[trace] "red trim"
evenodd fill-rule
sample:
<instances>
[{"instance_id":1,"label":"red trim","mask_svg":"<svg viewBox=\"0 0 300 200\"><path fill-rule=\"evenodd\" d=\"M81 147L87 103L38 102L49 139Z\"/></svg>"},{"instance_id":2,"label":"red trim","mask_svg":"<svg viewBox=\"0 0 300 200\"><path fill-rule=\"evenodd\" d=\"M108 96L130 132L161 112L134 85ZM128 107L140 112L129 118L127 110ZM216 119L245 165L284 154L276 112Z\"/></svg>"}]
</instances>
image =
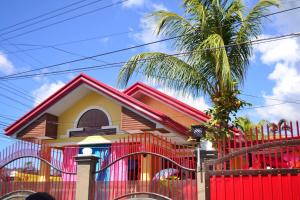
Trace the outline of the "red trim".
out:
<instances>
[{"instance_id":1,"label":"red trim","mask_svg":"<svg viewBox=\"0 0 300 200\"><path fill-rule=\"evenodd\" d=\"M18 120L14 123L5 129L6 135L11 135L13 134L24 126L39 115L41 114L58 101L65 96L70 92L77 87L82 84L86 84L95 89L105 94L127 106L139 112L160 123L169 127L169 128L185 135L189 135L189 130L184 126L176 122L165 115L152 109L146 105L139 101L121 92L90 77L84 74L81 74L75 78L48 98L41 103Z\"/></svg>"},{"instance_id":2,"label":"red trim","mask_svg":"<svg viewBox=\"0 0 300 200\"><path fill-rule=\"evenodd\" d=\"M178 100L159 91L147 85L140 82L138 82L133 85L125 90L123 92L128 95L131 96L138 92L142 92L145 94L149 95L158 99L169 105L170 105L183 112L187 114L196 118L201 121L206 122L210 119L210 117L204 113Z\"/></svg>"}]
</instances>

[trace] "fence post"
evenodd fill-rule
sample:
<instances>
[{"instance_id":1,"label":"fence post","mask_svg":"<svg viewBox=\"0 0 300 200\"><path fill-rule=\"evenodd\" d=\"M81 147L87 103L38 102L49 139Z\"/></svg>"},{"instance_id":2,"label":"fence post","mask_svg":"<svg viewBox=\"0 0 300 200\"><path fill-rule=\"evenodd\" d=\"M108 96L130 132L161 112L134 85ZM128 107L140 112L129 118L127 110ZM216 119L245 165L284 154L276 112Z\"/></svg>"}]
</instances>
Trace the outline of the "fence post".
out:
<instances>
[{"instance_id":1,"label":"fence post","mask_svg":"<svg viewBox=\"0 0 300 200\"><path fill-rule=\"evenodd\" d=\"M201 200L205 199L205 181L203 181L204 172L203 171L202 164L203 164L201 160L201 145L199 142L199 144L196 151L197 155L197 186L197 192L198 200Z\"/></svg>"},{"instance_id":2,"label":"fence post","mask_svg":"<svg viewBox=\"0 0 300 200\"><path fill-rule=\"evenodd\" d=\"M92 200L93 198L93 192L95 181L95 175L94 173L96 168L96 164L98 160L98 157L91 155L79 155L75 157L75 161L77 162L77 173L76 194L76 200Z\"/></svg>"}]
</instances>

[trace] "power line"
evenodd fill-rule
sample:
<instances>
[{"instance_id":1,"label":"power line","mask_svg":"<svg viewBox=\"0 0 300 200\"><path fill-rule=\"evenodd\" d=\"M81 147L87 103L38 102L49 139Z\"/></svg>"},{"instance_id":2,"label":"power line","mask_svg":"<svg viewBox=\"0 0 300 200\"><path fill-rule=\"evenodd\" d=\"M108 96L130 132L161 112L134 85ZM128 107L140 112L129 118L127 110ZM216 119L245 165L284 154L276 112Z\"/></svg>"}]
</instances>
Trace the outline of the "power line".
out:
<instances>
[{"instance_id":1,"label":"power line","mask_svg":"<svg viewBox=\"0 0 300 200\"><path fill-rule=\"evenodd\" d=\"M3 32L5 33L0 33L0 36L3 36L26 28L40 23L57 17L77 10L91 5L99 2L103 1L105 0L95 0L97 1L93 1L88 3L75 8L73 8L71 9L58 14L45 18L42 19L26 25L20 27L9 31Z\"/></svg>"},{"instance_id":2,"label":"power line","mask_svg":"<svg viewBox=\"0 0 300 200\"><path fill-rule=\"evenodd\" d=\"M50 24L33 29L16 35L12 36L0 41L1 42L6 41L10 39L16 38L30 33L43 29L68 21L84 16L90 14L94 13L98 11L103 10L117 5L124 4L122 3L126 2L130 0L123 0L116 2L105 6L88 11L78 15L75 15L71 17L55 22Z\"/></svg>"},{"instance_id":3,"label":"power line","mask_svg":"<svg viewBox=\"0 0 300 200\"><path fill-rule=\"evenodd\" d=\"M29 108L33 107L29 105L22 102L18 100L8 96L4 94L0 94L2 95L0 96L10 100L20 104L21 105L22 105L28 108Z\"/></svg>"},{"instance_id":4,"label":"power line","mask_svg":"<svg viewBox=\"0 0 300 200\"><path fill-rule=\"evenodd\" d=\"M16 119L2 115L0 113L0 118L2 118L8 120L15 121Z\"/></svg>"},{"instance_id":5,"label":"power line","mask_svg":"<svg viewBox=\"0 0 300 200\"><path fill-rule=\"evenodd\" d=\"M298 7L294 7L292 8L286 9L272 13L264 15L263 17L267 17L279 14L292 11L299 9L300 9L300 6L296 6Z\"/></svg>"},{"instance_id":6,"label":"power line","mask_svg":"<svg viewBox=\"0 0 300 200\"><path fill-rule=\"evenodd\" d=\"M278 101L288 103L300 104L300 100L294 100L288 101L275 98L269 97L265 97L249 94L241 93L240 95L251 97L256 98L265 99L269 99L274 101Z\"/></svg>"},{"instance_id":7,"label":"power line","mask_svg":"<svg viewBox=\"0 0 300 200\"><path fill-rule=\"evenodd\" d=\"M179 37L180 36L175 36L175 37L163 39L148 43L146 43L134 46L116 50L99 54L78 59L67 61L60 63L43 67L25 71L17 73L10 75L0 77L0 80L4 80L28 77L43 75L55 74L74 71L83 70L88 70L100 68L109 68L108 66L114 67L118 65L129 63L127 61L111 63L96 66L79 68L57 71L48 72L35 74L21 75L26 73L31 72L37 71L45 69L49 69L54 67L63 65L82 61L99 57L120 52L129 50L131 49L143 47L149 45L174 39ZM300 33L292 33L290 34L282 35L273 37L247 41L240 43L233 44L221 46L213 48L208 48L196 51L197 50L193 51L186 52L167 55L166 56L166 57L173 56L182 56L196 52L208 51L221 49L248 44L257 44L276 41L289 38L295 37L299 37ZM150 59L141 59L137 62L141 62L149 60Z\"/></svg>"},{"instance_id":8,"label":"power line","mask_svg":"<svg viewBox=\"0 0 300 200\"><path fill-rule=\"evenodd\" d=\"M268 14L255 18L255 19L259 19L260 18L272 16L278 14L284 13L285 12L289 12L293 10L299 9L300 7L299 5L298 7L296 7L275 12ZM50 45L53 46L59 46L64 45L81 42L87 41L99 38L97 37L93 37L95 38L89 38L76 41L67 42L58 44ZM48 45L44 45L28 44L14 44L16 45L33 46L41 46L37 48L34 48L26 50L25 51L37 50L40 49L47 48ZM105 36L100 36L100 38L117 36L120 35L127 34L134 31L124 31L126 32L115 33ZM18 53L18 51L14 51L16 52L5 52L8 53ZM223 25L225 26L221 26L221 27L225 27L230 25ZM244 20L240 23L247 21L248 20ZM253 20L252 18L251 20Z\"/></svg>"},{"instance_id":9,"label":"power line","mask_svg":"<svg viewBox=\"0 0 300 200\"><path fill-rule=\"evenodd\" d=\"M15 95L18 97L21 97L20 93L16 92L13 88L8 88L4 87L1 85L0 84L0 89L3 89L5 91ZM22 95L22 98L28 100L26 101L30 101L30 103L33 99L33 97L32 97L28 95L29 96L25 95Z\"/></svg>"},{"instance_id":10,"label":"power line","mask_svg":"<svg viewBox=\"0 0 300 200\"><path fill-rule=\"evenodd\" d=\"M14 56L16 59L30 67L32 67L31 64L26 61L24 60L26 59L24 59L18 55L14 55ZM7 51L7 48L1 45L2 48Z\"/></svg>"},{"instance_id":11,"label":"power line","mask_svg":"<svg viewBox=\"0 0 300 200\"><path fill-rule=\"evenodd\" d=\"M286 104L290 104L288 102L284 102L284 103L273 104L267 105L258 106L252 107L247 107L240 109L243 110L254 109L258 109L263 108L276 106Z\"/></svg>"},{"instance_id":12,"label":"power line","mask_svg":"<svg viewBox=\"0 0 300 200\"><path fill-rule=\"evenodd\" d=\"M36 62L43 65L45 64L39 60L38 59L34 57L30 54L26 52L23 52L23 54L27 56ZM25 60L21 57L17 56L19 55L14 55L16 58L20 60L26 64L31 67L31 65ZM19 47L20 46L15 45L8 40L7 42L12 45L17 49L21 51L23 50ZM6 47L2 46L2 48L6 50ZM2 38L4 37L0 36L1 39L4 39Z\"/></svg>"},{"instance_id":13,"label":"power line","mask_svg":"<svg viewBox=\"0 0 300 200\"><path fill-rule=\"evenodd\" d=\"M10 125L8 123L1 121L0 122L1 125L6 125L4 126Z\"/></svg>"},{"instance_id":14,"label":"power line","mask_svg":"<svg viewBox=\"0 0 300 200\"><path fill-rule=\"evenodd\" d=\"M69 4L61 8L56 9L43 14L39 15L38 16L27 19L12 25L2 28L0 30L1 31L15 27L21 24L23 24L34 20L48 15L64 9L80 3L87 1L88 0L81 0L76 2L75 2L71 4Z\"/></svg>"},{"instance_id":15,"label":"power line","mask_svg":"<svg viewBox=\"0 0 300 200\"><path fill-rule=\"evenodd\" d=\"M78 56L82 58L85 58L86 56L76 53L70 51L60 48L52 46L49 46L55 50L69 54L74 56L78 57ZM103 63L108 63L105 61L93 58L92 59L92 60Z\"/></svg>"},{"instance_id":16,"label":"power line","mask_svg":"<svg viewBox=\"0 0 300 200\"><path fill-rule=\"evenodd\" d=\"M19 88L21 87L16 85L12 82L9 83L9 84L3 81L4 82L1 82L2 85L9 89L13 90L13 91L18 93L22 96L28 98L30 98L32 100L36 99L41 100L41 98L37 96L30 95L31 93L31 92L26 90L22 88Z\"/></svg>"},{"instance_id":17,"label":"power line","mask_svg":"<svg viewBox=\"0 0 300 200\"><path fill-rule=\"evenodd\" d=\"M0 79L7 77L9 77L17 75L26 73L40 70L44 69L48 69L54 67L62 65L69 64L76 62L79 62L85 60L92 59L94 58L103 56L108 55L125 51L129 50L146 46L153 44L159 43L162 42L171 40L180 37L178 36L174 36L176 37L168 38L151 42L142 44L129 47L116 50L103 53L91 56L86 57L73 60L67 61L60 63L48 66L38 68L21 72L6 76L4 76L0 77Z\"/></svg>"},{"instance_id":18,"label":"power line","mask_svg":"<svg viewBox=\"0 0 300 200\"><path fill-rule=\"evenodd\" d=\"M19 43L14 43L14 45L21 46L28 46L35 47L37 48L33 48L25 49L22 51L7 51L2 53L9 54L14 54L19 53L25 51L32 51L37 50L54 47L63 46L72 44L85 42L98 39L109 38L122 35L128 34L134 32L133 30L131 30L127 31L120 32L104 35L91 37L83 39L76 40L65 42L48 45L44 44L37 44ZM2 45L9 45L11 44L7 44L3 43ZM137 29L136 31L143 30L141 29Z\"/></svg>"},{"instance_id":19,"label":"power line","mask_svg":"<svg viewBox=\"0 0 300 200\"><path fill-rule=\"evenodd\" d=\"M14 109L19 111L24 112L25 110L15 106L15 105L8 104L7 102L1 101L0 102L1 105L5 105L9 107L14 108Z\"/></svg>"}]
</instances>

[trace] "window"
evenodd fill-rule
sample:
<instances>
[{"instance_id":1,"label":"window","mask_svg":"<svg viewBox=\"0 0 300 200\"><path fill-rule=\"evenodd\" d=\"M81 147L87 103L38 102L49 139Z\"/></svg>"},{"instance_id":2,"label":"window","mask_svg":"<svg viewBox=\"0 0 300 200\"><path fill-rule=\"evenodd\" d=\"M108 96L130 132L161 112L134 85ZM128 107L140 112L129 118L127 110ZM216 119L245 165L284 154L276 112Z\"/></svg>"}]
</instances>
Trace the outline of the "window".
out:
<instances>
[{"instance_id":1,"label":"window","mask_svg":"<svg viewBox=\"0 0 300 200\"><path fill-rule=\"evenodd\" d=\"M116 134L117 130L116 126L111 126L111 119L108 113L104 110L100 108L96 108L94 107L95 108L90 108L85 111L81 114L80 114L78 119L74 125L76 127L73 129L69 130L69 133L70 137L78 137L94 135L109 135Z\"/></svg>"},{"instance_id":2,"label":"window","mask_svg":"<svg viewBox=\"0 0 300 200\"><path fill-rule=\"evenodd\" d=\"M102 110L96 109L90 109L83 114L78 121L77 128L100 128L103 126L109 126L109 120L107 116Z\"/></svg>"}]
</instances>

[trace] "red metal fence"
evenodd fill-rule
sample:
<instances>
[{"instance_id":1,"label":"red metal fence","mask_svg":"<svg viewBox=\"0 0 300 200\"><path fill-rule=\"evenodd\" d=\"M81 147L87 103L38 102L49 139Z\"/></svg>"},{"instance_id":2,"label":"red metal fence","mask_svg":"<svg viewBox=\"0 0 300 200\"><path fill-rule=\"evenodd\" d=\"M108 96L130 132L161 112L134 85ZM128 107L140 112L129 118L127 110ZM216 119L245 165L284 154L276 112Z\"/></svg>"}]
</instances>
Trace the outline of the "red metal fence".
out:
<instances>
[{"instance_id":1,"label":"red metal fence","mask_svg":"<svg viewBox=\"0 0 300 200\"><path fill-rule=\"evenodd\" d=\"M287 122L276 125L266 125L252 129L242 134L236 134L229 138L218 143L218 159L206 162L206 169L207 199L216 200L230 199L241 200L273 199L271 200L300 199L300 139L298 122L294 123L285 123Z\"/></svg>"},{"instance_id":2,"label":"red metal fence","mask_svg":"<svg viewBox=\"0 0 300 200\"><path fill-rule=\"evenodd\" d=\"M63 147L57 148L37 142L20 141L0 152L0 198L3 196L13 192L36 192L40 191L49 193L59 200L70 200L75 199L76 173L76 164L73 157L82 152L84 148L94 148L98 150L93 152L99 157L99 161L96 167L95 175L94 200L102 200L118 199L130 197L152 197L162 199L176 199L197 200L197 195L196 166L195 147L177 144L168 139L148 133L131 135L119 141L112 144L107 144L89 145L77 147Z\"/></svg>"},{"instance_id":3,"label":"red metal fence","mask_svg":"<svg viewBox=\"0 0 300 200\"><path fill-rule=\"evenodd\" d=\"M53 195L57 199L66 199L70 200L74 198L76 182L76 164L73 157L78 154L78 148L63 148L59 149L51 147L47 145L36 142L19 141L8 147L1 152L0 153L0 198L5 195L17 191L27 191L36 192L40 191L44 192L48 192Z\"/></svg>"},{"instance_id":4,"label":"red metal fence","mask_svg":"<svg viewBox=\"0 0 300 200\"><path fill-rule=\"evenodd\" d=\"M180 199L197 200L196 165L195 148L177 144L168 139L156 136L146 132L145 134L133 135L114 144L110 147L103 149L102 153L110 157L100 156L99 165L100 166L96 173L95 198L99 200L105 199L119 199L127 197L152 197L160 199Z\"/></svg>"}]
</instances>

